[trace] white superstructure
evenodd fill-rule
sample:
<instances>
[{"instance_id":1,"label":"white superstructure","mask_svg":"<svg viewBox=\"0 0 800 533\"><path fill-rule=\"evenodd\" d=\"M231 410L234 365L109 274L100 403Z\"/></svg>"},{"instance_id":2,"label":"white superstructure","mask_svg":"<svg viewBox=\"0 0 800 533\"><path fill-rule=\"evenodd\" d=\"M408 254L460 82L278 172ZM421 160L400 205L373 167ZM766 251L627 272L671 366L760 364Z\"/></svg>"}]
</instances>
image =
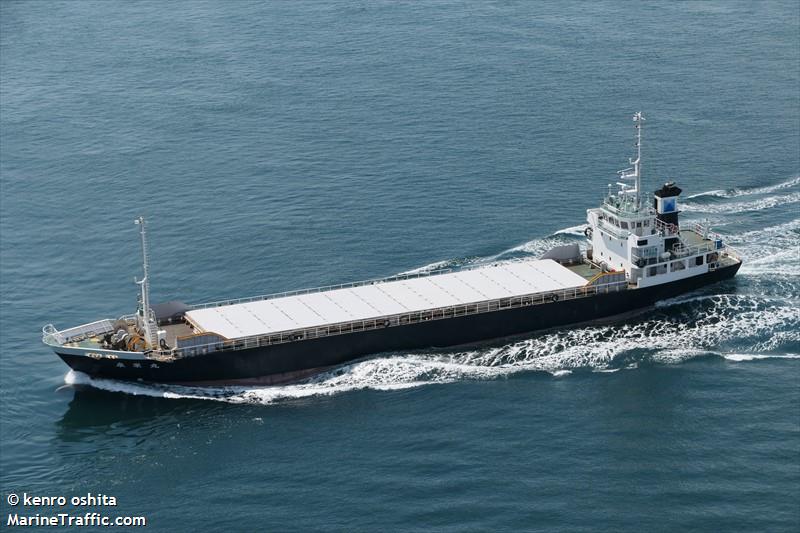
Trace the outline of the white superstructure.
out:
<instances>
[{"instance_id":1,"label":"white superstructure","mask_svg":"<svg viewBox=\"0 0 800 533\"><path fill-rule=\"evenodd\" d=\"M625 271L630 284L639 288L670 282L704 273L715 267L723 247L722 240L715 236L711 239L708 229L696 224L689 228L679 227L678 222L678 207L677 198L681 190L672 183L667 183L655 195L654 207L643 204L641 192L641 143L644 118L639 111L633 117L636 135L636 158L630 160L632 167L619 172L621 180L634 180L633 187L623 181L617 182L618 190L614 192L611 183L601 207L587 210L589 249L592 260L612 270Z\"/></svg>"}]
</instances>

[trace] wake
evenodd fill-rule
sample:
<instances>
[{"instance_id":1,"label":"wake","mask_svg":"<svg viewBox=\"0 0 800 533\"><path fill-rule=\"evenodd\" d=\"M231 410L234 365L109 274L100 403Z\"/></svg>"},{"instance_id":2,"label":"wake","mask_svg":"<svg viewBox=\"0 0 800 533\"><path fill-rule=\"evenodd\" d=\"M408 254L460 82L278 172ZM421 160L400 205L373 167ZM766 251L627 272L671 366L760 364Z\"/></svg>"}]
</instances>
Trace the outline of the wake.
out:
<instances>
[{"instance_id":1,"label":"wake","mask_svg":"<svg viewBox=\"0 0 800 533\"><path fill-rule=\"evenodd\" d=\"M694 211L704 213L736 213L768 210L780 206L787 204L792 204L800 202L800 192L794 192L789 194L777 195L746 201L720 204L705 204L693 202L683 202L680 207L685 211Z\"/></svg>"},{"instance_id":2,"label":"wake","mask_svg":"<svg viewBox=\"0 0 800 533\"><path fill-rule=\"evenodd\" d=\"M732 198L752 195L765 194L800 185L800 176L796 176L785 181L768 186L735 188L707 191L690 195L686 197L687 199L708 198Z\"/></svg>"},{"instance_id":3,"label":"wake","mask_svg":"<svg viewBox=\"0 0 800 533\"><path fill-rule=\"evenodd\" d=\"M575 242L584 239L584 230L587 224L582 224L558 230L548 237L534 239L520 244L488 256L480 256L438 261L413 269L397 273L400 275L428 273L440 270L485 264L517 257L538 257L554 247Z\"/></svg>"}]
</instances>

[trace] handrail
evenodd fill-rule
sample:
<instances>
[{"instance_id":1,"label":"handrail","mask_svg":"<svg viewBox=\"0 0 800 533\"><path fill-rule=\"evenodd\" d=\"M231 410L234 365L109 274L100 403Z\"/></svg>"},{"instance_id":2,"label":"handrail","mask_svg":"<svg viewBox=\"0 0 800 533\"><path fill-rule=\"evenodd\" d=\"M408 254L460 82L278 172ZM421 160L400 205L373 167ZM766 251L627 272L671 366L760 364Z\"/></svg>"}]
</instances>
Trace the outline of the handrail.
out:
<instances>
[{"instance_id":1,"label":"handrail","mask_svg":"<svg viewBox=\"0 0 800 533\"><path fill-rule=\"evenodd\" d=\"M740 262L742 261L741 256L741 254L734 248L726 244L725 244L723 249L722 251L723 253L732 257L736 260Z\"/></svg>"},{"instance_id":2,"label":"handrail","mask_svg":"<svg viewBox=\"0 0 800 533\"><path fill-rule=\"evenodd\" d=\"M598 273L591 278L586 285L589 286L602 285L598 281L604 278L610 278L609 284L610 283L620 282L625 280L625 271L624 270L620 271L614 271L602 272Z\"/></svg>"},{"instance_id":3,"label":"handrail","mask_svg":"<svg viewBox=\"0 0 800 533\"><path fill-rule=\"evenodd\" d=\"M680 229L686 229L694 232L699 235L710 240L720 240L724 242L724 237L718 233L711 230L710 227L707 227L701 223L697 221L690 223L688 227L684 226Z\"/></svg>"},{"instance_id":4,"label":"handrail","mask_svg":"<svg viewBox=\"0 0 800 533\"><path fill-rule=\"evenodd\" d=\"M646 205L640 205L637 211L633 198L629 197L622 198L616 193L609 194L606 190L603 194L603 206L616 213L626 217L635 217L652 215L656 214L655 209Z\"/></svg>"},{"instance_id":5,"label":"handrail","mask_svg":"<svg viewBox=\"0 0 800 533\"><path fill-rule=\"evenodd\" d=\"M43 342L47 344L52 344L48 341L52 339L56 343L61 345L64 341L64 336L57 330L53 324L46 324L42 329L42 336Z\"/></svg>"},{"instance_id":6,"label":"handrail","mask_svg":"<svg viewBox=\"0 0 800 533\"><path fill-rule=\"evenodd\" d=\"M408 313L382 316L364 320L335 323L322 326L288 330L233 339L188 347L153 351L149 356L172 360L204 354L213 351L238 350L343 334L412 324L425 321L445 319L552 302L585 297L597 294L627 289L627 280L592 286L587 285L543 293L535 293L468 304L463 304Z\"/></svg>"},{"instance_id":7,"label":"handrail","mask_svg":"<svg viewBox=\"0 0 800 533\"><path fill-rule=\"evenodd\" d=\"M698 222L693 222L681 226L681 230L691 231L709 241L703 243L691 246L686 246L681 243L676 244L673 248L674 253L681 257L712 251L725 251L731 248L724 242L723 237L719 234L710 230L711 229Z\"/></svg>"},{"instance_id":8,"label":"handrail","mask_svg":"<svg viewBox=\"0 0 800 533\"><path fill-rule=\"evenodd\" d=\"M108 319L104 319L60 331L50 324L43 327L43 342L50 344L49 340L55 340L59 344L63 344L69 342L78 337L88 337L113 330L113 322Z\"/></svg>"},{"instance_id":9,"label":"handrail","mask_svg":"<svg viewBox=\"0 0 800 533\"><path fill-rule=\"evenodd\" d=\"M630 234L631 234L630 230L619 228L602 219L598 219L600 228L605 231L614 235L615 237L623 239L627 239Z\"/></svg>"},{"instance_id":10,"label":"handrail","mask_svg":"<svg viewBox=\"0 0 800 533\"><path fill-rule=\"evenodd\" d=\"M655 217L654 221L654 225L656 229L662 236L679 235L680 231L679 225L665 222Z\"/></svg>"},{"instance_id":11,"label":"handrail","mask_svg":"<svg viewBox=\"0 0 800 533\"><path fill-rule=\"evenodd\" d=\"M676 257L681 258L706 252L716 250L715 244L712 242L688 246L681 243L674 244L672 251Z\"/></svg>"},{"instance_id":12,"label":"handrail","mask_svg":"<svg viewBox=\"0 0 800 533\"><path fill-rule=\"evenodd\" d=\"M738 261L741 261L741 254L734 248L727 244L726 239L720 234L713 231L699 222L694 222L687 228L685 227L681 229L688 229L715 242L720 240L722 243L722 248L717 248L715 243L712 249L731 256Z\"/></svg>"},{"instance_id":13,"label":"handrail","mask_svg":"<svg viewBox=\"0 0 800 533\"><path fill-rule=\"evenodd\" d=\"M55 328L53 324L48 324L42 328L43 337L43 343L50 344L49 340L53 340L60 344L64 344L68 342L72 342L77 338L86 338L113 331L116 322L125 321L130 325L136 324L136 315L123 315L115 322L110 319L104 319L59 331Z\"/></svg>"},{"instance_id":14,"label":"handrail","mask_svg":"<svg viewBox=\"0 0 800 533\"><path fill-rule=\"evenodd\" d=\"M645 259L658 258L660 245L656 245L652 246L648 246L639 248L631 248L631 255L634 260L639 259Z\"/></svg>"}]
</instances>

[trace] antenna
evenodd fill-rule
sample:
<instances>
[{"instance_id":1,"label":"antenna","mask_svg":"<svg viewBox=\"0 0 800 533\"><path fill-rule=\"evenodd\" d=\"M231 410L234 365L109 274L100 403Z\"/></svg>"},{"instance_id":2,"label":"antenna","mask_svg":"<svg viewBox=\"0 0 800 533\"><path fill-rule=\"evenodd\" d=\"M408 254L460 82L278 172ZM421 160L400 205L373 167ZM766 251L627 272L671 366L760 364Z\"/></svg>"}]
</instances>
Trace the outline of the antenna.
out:
<instances>
[{"instance_id":1,"label":"antenna","mask_svg":"<svg viewBox=\"0 0 800 533\"><path fill-rule=\"evenodd\" d=\"M631 190L627 185L620 183L621 189L621 193L633 193L634 199L634 210L638 212L641 208L641 144L642 126L645 119L641 112L636 112L633 117L635 132L636 159L629 158L629 163L634 167L622 170L618 172L621 179L634 179L634 186Z\"/></svg>"},{"instance_id":2,"label":"antenna","mask_svg":"<svg viewBox=\"0 0 800 533\"><path fill-rule=\"evenodd\" d=\"M146 236L145 221L143 217L139 216L135 221L136 225L140 226L140 235L142 251L143 275L143 279L134 281L141 286L141 303L140 326L143 330L147 341L152 349L158 345L154 340L154 334L151 323L151 316L152 312L150 307L149 288L149 265Z\"/></svg>"},{"instance_id":3,"label":"antenna","mask_svg":"<svg viewBox=\"0 0 800 533\"><path fill-rule=\"evenodd\" d=\"M634 114L633 118L636 136L636 147L637 155L635 161L630 161L634 166L636 200L636 208L638 212L641 206L641 139L643 122L646 121L640 110Z\"/></svg>"}]
</instances>

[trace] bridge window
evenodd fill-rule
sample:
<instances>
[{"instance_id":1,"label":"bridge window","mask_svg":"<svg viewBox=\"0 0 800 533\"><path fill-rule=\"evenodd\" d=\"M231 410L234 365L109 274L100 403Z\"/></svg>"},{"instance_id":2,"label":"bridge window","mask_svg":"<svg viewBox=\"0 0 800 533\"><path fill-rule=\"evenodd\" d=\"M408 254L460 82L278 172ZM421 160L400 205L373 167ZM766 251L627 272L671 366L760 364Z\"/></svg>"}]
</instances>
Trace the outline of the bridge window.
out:
<instances>
[{"instance_id":1,"label":"bridge window","mask_svg":"<svg viewBox=\"0 0 800 533\"><path fill-rule=\"evenodd\" d=\"M697 266L701 266L703 263L703 256L701 255L702 256L697 256L695 259L695 265Z\"/></svg>"}]
</instances>

